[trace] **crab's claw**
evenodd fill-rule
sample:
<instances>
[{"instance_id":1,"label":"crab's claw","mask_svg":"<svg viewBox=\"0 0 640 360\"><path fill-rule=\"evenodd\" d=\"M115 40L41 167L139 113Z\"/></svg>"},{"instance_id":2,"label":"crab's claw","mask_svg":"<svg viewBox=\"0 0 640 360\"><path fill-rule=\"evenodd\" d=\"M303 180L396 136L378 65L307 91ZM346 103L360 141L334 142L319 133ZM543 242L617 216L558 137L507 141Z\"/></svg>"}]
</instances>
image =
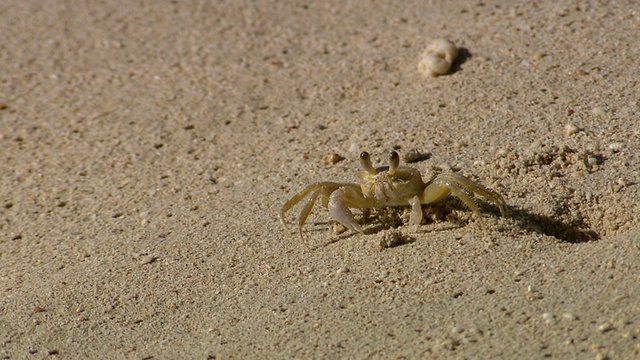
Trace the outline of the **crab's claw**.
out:
<instances>
[{"instance_id":1,"label":"crab's claw","mask_svg":"<svg viewBox=\"0 0 640 360\"><path fill-rule=\"evenodd\" d=\"M355 219L349 207L344 203L348 201L347 199L359 198L352 188L342 187L332 193L328 205L328 209L332 217L346 227L352 230L363 234L364 232L359 223Z\"/></svg>"}]
</instances>

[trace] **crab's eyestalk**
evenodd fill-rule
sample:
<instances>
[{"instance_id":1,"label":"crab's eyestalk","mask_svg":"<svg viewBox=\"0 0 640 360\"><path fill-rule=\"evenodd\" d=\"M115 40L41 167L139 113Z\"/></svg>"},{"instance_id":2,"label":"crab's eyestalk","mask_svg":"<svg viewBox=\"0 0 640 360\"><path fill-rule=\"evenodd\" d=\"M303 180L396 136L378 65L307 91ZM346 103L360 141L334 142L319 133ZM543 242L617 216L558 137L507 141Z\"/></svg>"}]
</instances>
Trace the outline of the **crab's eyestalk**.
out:
<instances>
[{"instance_id":1,"label":"crab's eyestalk","mask_svg":"<svg viewBox=\"0 0 640 360\"><path fill-rule=\"evenodd\" d=\"M374 175L378 173L378 172L373 166L371 162L370 156L368 152L362 152L360 155L360 161L361 165L365 171L367 171L369 174Z\"/></svg>"},{"instance_id":2,"label":"crab's eyestalk","mask_svg":"<svg viewBox=\"0 0 640 360\"><path fill-rule=\"evenodd\" d=\"M390 173L395 171L399 168L400 160L398 153L396 151L392 151L389 155L389 171Z\"/></svg>"}]
</instances>

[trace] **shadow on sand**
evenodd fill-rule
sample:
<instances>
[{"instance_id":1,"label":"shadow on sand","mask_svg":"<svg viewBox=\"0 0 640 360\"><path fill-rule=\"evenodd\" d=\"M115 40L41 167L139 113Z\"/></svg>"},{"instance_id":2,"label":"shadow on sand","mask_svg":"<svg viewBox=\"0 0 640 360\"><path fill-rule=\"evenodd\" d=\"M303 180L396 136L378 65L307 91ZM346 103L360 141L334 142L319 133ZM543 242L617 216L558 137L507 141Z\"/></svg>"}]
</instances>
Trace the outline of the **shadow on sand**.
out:
<instances>
[{"instance_id":1,"label":"shadow on sand","mask_svg":"<svg viewBox=\"0 0 640 360\"><path fill-rule=\"evenodd\" d=\"M553 237L559 240L570 243L581 243L600 240L600 235L592 230L582 221L574 221L567 223L559 219L533 213L511 206L510 205L508 218L516 223L516 227L522 231L528 233L535 233ZM381 222L376 220L376 216L365 216L364 224L369 224L365 230L365 234L370 235L374 235L386 230L403 227L402 222L396 223ZM352 232L348 231L339 235L332 236L330 240L319 247L324 247L356 235ZM465 222L453 220L451 225L431 231L439 231L450 230L465 227ZM448 204L449 210L456 210L469 211L463 205L452 202ZM500 215L494 208L486 209L486 214ZM329 226L329 222L319 222L315 225L324 225ZM409 244L414 241L407 241L397 246ZM420 231L423 232L432 232L430 231Z\"/></svg>"},{"instance_id":2,"label":"shadow on sand","mask_svg":"<svg viewBox=\"0 0 640 360\"><path fill-rule=\"evenodd\" d=\"M596 241L600 239L600 235L596 232L592 230L582 221L574 221L566 223L558 219L553 218L544 215L540 215L523 210L511 207L511 217L518 223L518 227L524 231L534 233L542 234L554 237L562 241L570 243L582 243L592 241Z\"/></svg>"}]
</instances>

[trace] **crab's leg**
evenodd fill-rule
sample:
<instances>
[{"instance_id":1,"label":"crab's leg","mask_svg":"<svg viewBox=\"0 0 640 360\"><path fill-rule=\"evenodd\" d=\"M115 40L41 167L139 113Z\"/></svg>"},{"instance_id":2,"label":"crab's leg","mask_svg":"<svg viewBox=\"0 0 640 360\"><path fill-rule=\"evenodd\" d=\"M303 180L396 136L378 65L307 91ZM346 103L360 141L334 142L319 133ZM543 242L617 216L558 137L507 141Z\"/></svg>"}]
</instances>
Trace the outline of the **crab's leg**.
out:
<instances>
[{"instance_id":1,"label":"crab's leg","mask_svg":"<svg viewBox=\"0 0 640 360\"><path fill-rule=\"evenodd\" d=\"M450 178L460 186L466 190L472 192L481 196L497 205L501 213L501 217L506 217L508 213L508 207L506 203L501 195L481 185L474 182L463 176L458 174L453 173L451 174L443 174Z\"/></svg>"},{"instance_id":2,"label":"crab's leg","mask_svg":"<svg viewBox=\"0 0 640 360\"><path fill-rule=\"evenodd\" d=\"M303 237L302 231L303 227L317 200L323 189L318 189L311 195L311 199L306 203L300 213L298 220L299 233L301 238Z\"/></svg>"},{"instance_id":3,"label":"crab's leg","mask_svg":"<svg viewBox=\"0 0 640 360\"><path fill-rule=\"evenodd\" d=\"M470 208L477 218L481 221L481 215L478 207L474 200L459 187L456 182L448 178L443 177L440 175L435 178L432 183L427 186L422 195L421 200L421 204L427 204L435 202L447 196L452 193Z\"/></svg>"},{"instance_id":4,"label":"crab's leg","mask_svg":"<svg viewBox=\"0 0 640 360\"><path fill-rule=\"evenodd\" d=\"M334 187L330 187L322 187L312 193L311 198L304 206L300 213L298 220L299 232L302 239L302 230L304 225L306 221L317 201L321 194L322 195L323 203L326 208L329 200L330 195L335 189Z\"/></svg>"},{"instance_id":5,"label":"crab's leg","mask_svg":"<svg viewBox=\"0 0 640 360\"><path fill-rule=\"evenodd\" d=\"M360 208L371 207L373 206L362 194L359 187L351 185L341 187L334 191L329 198L328 209L332 217L346 227L352 230L363 234L364 232L359 223L356 221L350 208Z\"/></svg>"},{"instance_id":6,"label":"crab's leg","mask_svg":"<svg viewBox=\"0 0 640 360\"><path fill-rule=\"evenodd\" d=\"M469 192L480 195L493 202L498 206L501 212L502 216L506 216L507 206L502 197L498 194L480 185L475 183L461 175L453 173L439 174L425 189L421 197L421 203L426 204L434 202L450 194L451 193L462 201L466 206L470 208L477 217L481 220L481 216L479 208L473 197Z\"/></svg>"},{"instance_id":7,"label":"crab's leg","mask_svg":"<svg viewBox=\"0 0 640 360\"><path fill-rule=\"evenodd\" d=\"M312 192L322 188L335 189L346 184L337 183L333 182L321 182L310 185L299 193L295 195L286 202L281 208L280 212L278 216L283 225L286 227L285 214L293 207Z\"/></svg>"},{"instance_id":8,"label":"crab's leg","mask_svg":"<svg viewBox=\"0 0 640 360\"><path fill-rule=\"evenodd\" d=\"M420 199L418 196L413 196L409 201L410 206L411 204L412 210L410 216L409 226L416 226L420 225L423 215Z\"/></svg>"}]
</instances>

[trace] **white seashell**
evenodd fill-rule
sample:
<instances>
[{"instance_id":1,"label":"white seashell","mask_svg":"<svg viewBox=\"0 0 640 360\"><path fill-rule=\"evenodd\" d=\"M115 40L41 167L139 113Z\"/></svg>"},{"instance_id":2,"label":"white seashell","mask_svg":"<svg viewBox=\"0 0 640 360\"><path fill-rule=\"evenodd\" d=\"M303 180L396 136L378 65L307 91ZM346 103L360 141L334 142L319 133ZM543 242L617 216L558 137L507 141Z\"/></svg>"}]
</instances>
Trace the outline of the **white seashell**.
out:
<instances>
[{"instance_id":1,"label":"white seashell","mask_svg":"<svg viewBox=\"0 0 640 360\"><path fill-rule=\"evenodd\" d=\"M458 54L458 48L451 42L445 39L436 39L426 48L422 55L422 57L418 64L418 71L427 76L436 76L448 73Z\"/></svg>"},{"instance_id":2,"label":"white seashell","mask_svg":"<svg viewBox=\"0 0 640 360\"><path fill-rule=\"evenodd\" d=\"M608 148L614 152L618 152L624 148L625 146L626 145L622 142L613 142L608 145Z\"/></svg>"},{"instance_id":3,"label":"white seashell","mask_svg":"<svg viewBox=\"0 0 640 360\"><path fill-rule=\"evenodd\" d=\"M418 70L422 73L426 75L435 77L436 76L446 74L449 70L451 66L451 63L442 58L438 57L433 54L428 54L422 58L418 66Z\"/></svg>"}]
</instances>

